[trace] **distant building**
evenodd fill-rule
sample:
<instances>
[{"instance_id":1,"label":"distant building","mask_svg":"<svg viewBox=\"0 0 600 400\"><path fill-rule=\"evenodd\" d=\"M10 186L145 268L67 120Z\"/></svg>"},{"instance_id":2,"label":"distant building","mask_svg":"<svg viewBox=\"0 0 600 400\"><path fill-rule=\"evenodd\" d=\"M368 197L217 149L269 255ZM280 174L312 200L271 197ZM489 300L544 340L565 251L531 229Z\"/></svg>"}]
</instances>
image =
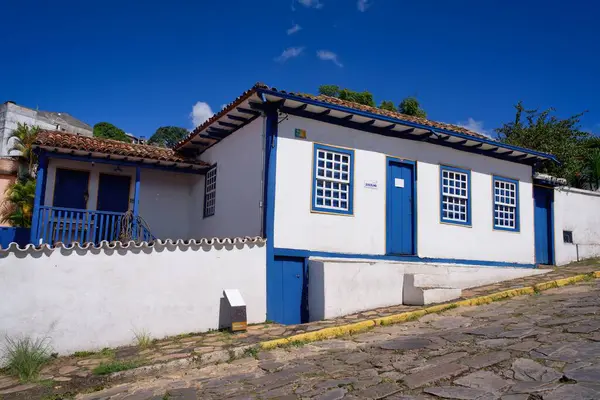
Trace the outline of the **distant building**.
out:
<instances>
[{"instance_id":1,"label":"distant building","mask_svg":"<svg viewBox=\"0 0 600 400\"><path fill-rule=\"evenodd\" d=\"M50 129L85 136L93 136L93 130L91 126L77 119L66 113L42 111L33 109L18 105L11 101L0 104L0 206L4 200L4 194L7 187L16 180L18 167L17 162L13 157L19 155L15 152L10 152L12 145L9 139L11 134L17 127L19 123L26 124L30 126L38 126L42 129L46 130ZM0 227L7 225L0 223Z\"/></svg>"},{"instance_id":2,"label":"distant building","mask_svg":"<svg viewBox=\"0 0 600 400\"><path fill-rule=\"evenodd\" d=\"M32 126L38 126L42 129L47 130L52 130L76 134L89 137L93 136L93 128L89 125L64 112L52 112L37 110L18 105L11 101L0 104L0 157L13 156L17 154L10 154L11 145L9 141L10 134L16 129L18 123L22 123Z\"/></svg>"},{"instance_id":3,"label":"distant building","mask_svg":"<svg viewBox=\"0 0 600 400\"><path fill-rule=\"evenodd\" d=\"M131 143L136 144L145 144L146 142L146 140L144 136L142 136L138 137L130 133L125 133L126 136L130 139Z\"/></svg>"}]
</instances>

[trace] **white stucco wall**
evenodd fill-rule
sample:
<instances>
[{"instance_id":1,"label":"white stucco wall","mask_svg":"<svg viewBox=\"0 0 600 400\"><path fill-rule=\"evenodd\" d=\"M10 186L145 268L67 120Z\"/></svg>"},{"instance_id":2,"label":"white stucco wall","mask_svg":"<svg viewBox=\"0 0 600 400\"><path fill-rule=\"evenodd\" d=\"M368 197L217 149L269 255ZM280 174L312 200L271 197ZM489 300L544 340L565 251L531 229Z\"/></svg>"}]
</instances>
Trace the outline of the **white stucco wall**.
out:
<instances>
[{"instance_id":1,"label":"white stucco wall","mask_svg":"<svg viewBox=\"0 0 600 400\"><path fill-rule=\"evenodd\" d=\"M403 296L404 265L395 263L387 263L334 260L309 259L309 274L308 299L310 320L314 321L346 315L361 311L382 307L402 304Z\"/></svg>"},{"instance_id":2,"label":"white stucco wall","mask_svg":"<svg viewBox=\"0 0 600 400\"><path fill-rule=\"evenodd\" d=\"M261 117L227 137L210 148L200 155L200 159L211 164L217 164L216 202L215 214L203 219L204 185L204 178L197 181L193 190L196 199L193 229L193 237L231 237L256 236L261 235L262 221L261 203L263 196L262 184L264 163L263 158L263 118Z\"/></svg>"},{"instance_id":3,"label":"white stucco wall","mask_svg":"<svg viewBox=\"0 0 600 400\"><path fill-rule=\"evenodd\" d=\"M238 289L246 302L248 323L264 322L266 315L266 293L265 250L264 241L244 243L230 245L166 246L133 250L117 249L66 250L61 248L28 254L1 253L0 262L0 348L6 335L13 337L29 336L50 338L53 349L63 355L82 350L92 350L134 343L134 331L145 332L156 338L190 332L198 332L219 328L220 301L224 289Z\"/></svg>"},{"instance_id":4,"label":"white stucco wall","mask_svg":"<svg viewBox=\"0 0 600 400\"><path fill-rule=\"evenodd\" d=\"M302 118L291 116L279 124L279 135L278 139L275 220L275 247L319 251L364 254L385 254L386 208L386 155L417 161L417 236L418 256L423 257L510 262L530 264L534 263L534 234L531 167L430 144L404 140L377 135ZM311 199L313 142L355 149L354 216L320 214L311 212ZM439 164L449 165L471 170L472 227L440 223ZM520 233L493 230L492 178L493 174L519 180L520 220ZM306 129L307 139L296 139L293 132L297 128ZM378 181L378 190L364 188L364 181Z\"/></svg>"},{"instance_id":5,"label":"white stucco wall","mask_svg":"<svg viewBox=\"0 0 600 400\"><path fill-rule=\"evenodd\" d=\"M600 256L600 192L595 192L565 187L559 187L554 190L554 216L555 256L557 265L562 265L582 259ZM573 244L563 242L563 230L573 231Z\"/></svg>"},{"instance_id":6,"label":"white stucco wall","mask_svg":"<svg viewBox=\"0 0 600 400\"><path fill-rule=\"evenodd\" d=\"M193 235L195 227L190 216L201 212L201 207L198 211L196 204L198 196L193 190L194 184L204 178L198 175L157 170L142 168L140 178L140 196L139 211L140 215L148 224L152 233L159 239L178 239L199 238ZM129 208L132 209L133 205L135 178L135 168L129 167L118 167L110 164L92 163L49 158L44 204L52 206L53 202L56 168L90 171L90 176L88 186L89 198L86 209L95 210L97 205L99 177L101 173L129 176L131 177L130 198Z\"/></svg>"}]
</instances>

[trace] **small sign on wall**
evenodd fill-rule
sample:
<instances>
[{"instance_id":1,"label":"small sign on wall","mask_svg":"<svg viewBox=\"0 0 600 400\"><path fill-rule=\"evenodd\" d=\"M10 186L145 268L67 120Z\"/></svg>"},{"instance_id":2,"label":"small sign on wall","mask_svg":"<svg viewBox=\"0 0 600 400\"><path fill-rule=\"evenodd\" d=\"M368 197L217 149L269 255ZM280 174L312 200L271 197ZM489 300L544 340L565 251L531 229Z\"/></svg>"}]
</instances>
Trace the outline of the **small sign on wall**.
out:
<instances>
[{"instance_id":1,"label":"small sign on wall","mask_svg":"<svg viewBox=\"0 0 600 400\"><path fill-rule=\"evenodd\" d=\"M298 138L302 139L306 139L306 130L297 128L295 130L295 137Z\"/></svg>"},{"instance_id":2,"label":"small sign on wall","mask_svg":"<svg viewBox=\"0 0 600 400\"><path fill-rule=\"evenodd\" d=\"M372 189L377 190L378 188L378 182L375 180L368 180L364 182L364 187L368 189Z\"/></svg>"},{"instance_id":3,"label":"small sign on wall","mask_svg":"<svg viewBox=\"0 0 600 400\"><path fill-rule=\"evenodd\" d=\"M394 183L395 187L400 188L404 188L405 184L405 183L404 179L399 178L395 178Z\"/></svg>"}]
</instances>

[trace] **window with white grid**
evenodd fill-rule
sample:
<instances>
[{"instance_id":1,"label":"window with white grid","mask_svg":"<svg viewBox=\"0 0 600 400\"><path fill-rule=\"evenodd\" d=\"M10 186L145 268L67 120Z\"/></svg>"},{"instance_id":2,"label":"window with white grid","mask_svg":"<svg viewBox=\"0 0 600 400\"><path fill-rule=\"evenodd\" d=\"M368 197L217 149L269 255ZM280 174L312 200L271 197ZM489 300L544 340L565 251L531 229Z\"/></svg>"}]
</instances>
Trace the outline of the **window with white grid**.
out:
<instances>
[{"instance_id":1,"label":"window with white grid","mask_svg":"<svg viewBox=\"0 0 600 400\"><path fill-rule=\"evenodd\" d=\"M470 224L470 187L470 171L448 167L441 167L441 221L462 224Z\"/></svg>"},{"instance_id":2,"label":"window with white grid","mask_svg":"<svg viewBox=\"0 0 600 400\"><path fill-rule=\"evenodd\" d=\"M518 181L516 181L494 177L494 227L498 229L513 230L518 230Z\"/></svg>"},{"instance_id":3,"label":"window with white grid","mask_svg":"<svg viewBox=\"0 0 600 400\"><path fill-rule=\"evenodd\" d=\"M216 167L214 167L208 171L205 176L205 185L204 208L204 217L208 217L214 215L215 211L216 195L216 185L217 171Z\"/></svg>"},{"instance_id":4,"label":"window with white grid","mask_svg":"<svg viewBox=\"0 0 600 400\"><path fill-rule=\"evenodd\" d=\"M320 145L315 145L314 162L314 178L313 199L312 210L348 214L352 214L352 162L353 152L350 150L331 148Z\"/></svg>"}]
</instances>

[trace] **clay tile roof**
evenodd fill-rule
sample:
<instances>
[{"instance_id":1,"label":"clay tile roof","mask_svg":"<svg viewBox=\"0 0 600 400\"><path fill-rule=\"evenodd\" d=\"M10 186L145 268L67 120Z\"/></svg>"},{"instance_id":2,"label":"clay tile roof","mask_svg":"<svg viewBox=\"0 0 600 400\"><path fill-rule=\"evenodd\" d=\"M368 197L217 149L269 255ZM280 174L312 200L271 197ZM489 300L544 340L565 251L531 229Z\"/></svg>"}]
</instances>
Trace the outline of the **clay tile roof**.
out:
<instances>
[{"instance_id":1,"label":"clay tile roof","mask_svg":"<svg viewBox=\"0 0 600 400\"><path fill-rule=\"evenodd\" d=\"M347 108L392 118L403 121L415 123L434 128L443 129L451 132L455 132L489 140L490 138L460 126L439 122L429 120L425 118L416 117L364 105L357 103L323 95L315 95L303 93L290 92L272 87L259 82L251 88L240 95L225 107L206 121L197 127L184 139L177 144L174 148L180 148L191 140L224 115L228 113L255 94L260 89L268 90L273 92L292 95L297 97L304 98L334 105L342 106Z\"/></svg>"},{"instance_id":2,"label":"clay tile roof","mask_svg":"<svg viewBox=\"0 0 600 400\"><path fill-rule=\"evenodd\" d=\"M209 164L194 158L186 157L172 149L142 144L134 144L108 139L82 136L69 133L54 131L41 131L34 142L34 146L53 149L64 149L96 153L161 161L190 164L202 166L209 166Z\"/></svg>"},{"instance_id":3,"label":"clay tile roof","mask_svg":"<svg viewBox=\"0 0 600 400\"><path fill-rule=\"evenodd\" d=\"M352 109L392 118L408 122L416 123L434 128L443 129L449 131L465 134L481 138L490 139L478 133L456 125L433 121L423 118L403 114L399 112L394 112L349 101L343 100L338 98L322 95L316 95L301 93L288 92L261 84L257 84L255 87L266 89L276 92L283 93L331 104L341 106Z\"/></svg>"}]
</instances>

